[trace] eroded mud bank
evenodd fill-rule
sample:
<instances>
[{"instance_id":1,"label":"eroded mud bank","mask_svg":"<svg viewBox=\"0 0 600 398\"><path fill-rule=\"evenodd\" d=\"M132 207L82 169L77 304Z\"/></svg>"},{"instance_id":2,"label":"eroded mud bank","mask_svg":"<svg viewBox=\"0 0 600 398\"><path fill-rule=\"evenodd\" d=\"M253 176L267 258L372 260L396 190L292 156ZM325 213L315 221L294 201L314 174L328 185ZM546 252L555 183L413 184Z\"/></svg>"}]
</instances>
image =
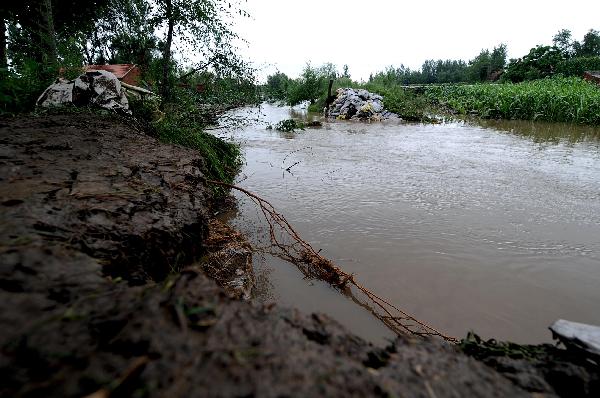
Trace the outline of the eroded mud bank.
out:
<instances>
[{"instance_id":1,"label":"eroded mud bank","mask_svg":"<svg viewBox=\"0 0 600 398\"><path fill-rule=\"evenodd\" d=\"M526 383L515 384L494 369L459 352L457 347L439 342L402 337L387 347L375 347L350 333L328 317L240 300L246 293L252 277L238 278L249 270L247 244L236 232L214 223L209 235L212 194L202 183L203 160L192 150L163 144L129 127L125 122L96 115L58 115L35 118L27 117L0 121L0 326L2 337L0 396L55 396L66 397L163 396L176 397L201 396L514 396L528 395ZM548 382L537 389L551 396L556 392Z\"/></svg>"}]
</instances>

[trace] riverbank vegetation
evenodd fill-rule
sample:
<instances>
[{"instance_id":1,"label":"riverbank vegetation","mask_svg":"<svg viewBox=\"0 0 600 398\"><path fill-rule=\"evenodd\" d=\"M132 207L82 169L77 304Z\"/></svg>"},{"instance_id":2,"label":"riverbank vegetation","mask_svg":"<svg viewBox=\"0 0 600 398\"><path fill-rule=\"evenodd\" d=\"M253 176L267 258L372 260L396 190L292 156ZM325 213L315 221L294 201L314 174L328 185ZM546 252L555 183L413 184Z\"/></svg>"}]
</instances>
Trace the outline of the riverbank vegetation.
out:
<instances>
[{"instance_id":1,"label":"riverbank vegetation","mask_svg":"<svg viewBox=\"0 0 600 398\"><path fill-rule=\"evenodd\" d=\"M326 105L329 81L333 79L332 92L335 96L336 89L349 87L365 89L383 96L385 108L399 115L406 120L417 121L425 120L428 107L425 98L400 88L395 82L390 84L379 77L372 78L369 82L355 82L350 77L346 64L341 75L333 64L328 63L318 67L314 67L309 64L305 66L301 76L295 80L280 72L269 76L263 88L263 93L267 99L285 103L292 106L305 102L309 103L308 110L314 112L322 112Z\"/></svg>"},{"instance_id":2,"label":"riverbank vegetation","mask_svg":"<svg viewBox=\"0 0 600 398\"><path fill-rule=\"evenodd\" d=\"M462 85L440 85L428 87L425 92L425 96L433 101L458 113L463 114L477 115L483 118L537 120L556 122L569 122L595 125L600 124L600 89L593 84L576 77L556 77L518 83Z\"/></svg>"},{"instance_id":3,"label":"riverbank vegetation","mask_svg":"<svg viewBox=\"0 0 600 398\"><path fill-rule=\"evenodd\" d=\"M207 172L211 178L231 181L240 160L239 148L206 132L207 127L216 125L218 115L231 107L258 102L254 73L249 64L239 57L233 43L239 38L233 30L233 18L248 16L236 1L212 0L179 1L175 0L83 0L38 0L24 3L8 3L0 5L0 114L7 115L35 111L35 101L44 89L60 75L70 79L83 72L85 65L108 64L136 64L142 72L140 85L160 95L148 100L130 100L134 117L138 119L137 123L165 142L175 143L199 150L207 161Z\"/></svg>"},{"instance_id":4,"label":"riverbank vegetation","mask_svg":"<svg viewBox=\"0 0 600 398\"><path fill-rule=\"evenodd\" d=\"M318 67L306 65L301 76L295 79L280 72L268 77L262 91L267 98L293 105L308 101L310 111L321 112L325 107L329 80L334 80L333 91L341 87L363 88L383 96L385 108L408 121L432 121L431 115L449 110L453 113L476 115L483 118L497 118L569 122L596 125L600 124L600 89L591 83L585 82L582 78L585 71L600 70L600 32L591 29L580 41L572 39L570 31L561 29L554 37L552 45L537 45L522 57L507 61L507 47L503 44L482 51L468 62L461 60L426 60L418 71L403 66L395 67L391 66L370 76L367 81L358 82L351 80L347 65L340 74L335 65L328 63Z\"/></svg>"}]
</instances>

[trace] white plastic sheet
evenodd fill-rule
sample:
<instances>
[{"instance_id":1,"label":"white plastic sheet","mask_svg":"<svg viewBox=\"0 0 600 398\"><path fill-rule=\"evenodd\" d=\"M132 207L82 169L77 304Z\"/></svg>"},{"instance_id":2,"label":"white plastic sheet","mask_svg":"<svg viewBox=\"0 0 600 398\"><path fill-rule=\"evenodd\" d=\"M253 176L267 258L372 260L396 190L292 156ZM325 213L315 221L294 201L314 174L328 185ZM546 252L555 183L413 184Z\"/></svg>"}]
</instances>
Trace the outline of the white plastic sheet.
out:
<instances>
[{"instance_id":1,"label":"white plastic sheet","mask_svg":"<svg viewBox=\"0 0 600 398\"><path fill-rule=\"evenodd\" d=\"M83 106L90 105L94 105L102 108L130 113L127 98L120 82L113 73L101 70L90 70L73 80L68 80L63 78L59 78L43 92L37 101L37 105L43 107L58 107L68 105Z\"/></svg>"}]
</instances>

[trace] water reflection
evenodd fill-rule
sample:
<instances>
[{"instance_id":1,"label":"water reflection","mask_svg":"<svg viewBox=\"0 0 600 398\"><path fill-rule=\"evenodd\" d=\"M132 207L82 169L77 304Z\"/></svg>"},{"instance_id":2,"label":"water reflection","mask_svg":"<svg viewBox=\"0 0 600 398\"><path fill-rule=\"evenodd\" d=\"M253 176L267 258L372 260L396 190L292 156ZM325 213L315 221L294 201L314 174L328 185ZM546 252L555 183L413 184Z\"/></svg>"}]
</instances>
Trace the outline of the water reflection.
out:
<instances>
[{"instance_id":1,"label":"water reflection","mask_svg":"<svg viewBox=\"0 0 600 398\"><path fill-rule=\"evenodd\" d=\"M585 141L596 142L600 139L600 127L576 125L563 123L538 122L515 120L478 120L475 124L501 131L505 131L520 136L527 137L538 143L552 143L557 144L562 142L573 143L581 142Z\"/></svg>"}]
</instances>

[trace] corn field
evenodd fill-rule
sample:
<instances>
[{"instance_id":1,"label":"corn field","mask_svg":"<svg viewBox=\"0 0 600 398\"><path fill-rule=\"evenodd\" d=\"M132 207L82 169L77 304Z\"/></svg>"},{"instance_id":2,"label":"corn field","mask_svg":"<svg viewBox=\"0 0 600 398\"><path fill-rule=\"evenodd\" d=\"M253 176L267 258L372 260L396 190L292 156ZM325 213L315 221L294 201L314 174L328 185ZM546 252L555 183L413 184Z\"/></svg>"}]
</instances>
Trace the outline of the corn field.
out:
<instances>
[{"instance_id":1,"label":"corn field","mask_svg":"<svg viewBox=\"0 0 600 398\"><path fill-rule=\"evenodd\" d=\"M576 77L557 77L520 83L460 85L441 85L428 87L425 94L428 98L461 114L476 114L484 118L494 118L532 120L555 122L566 122L593 125L600 125L600 88L596 85Z\"/></svg>"}]
</instances>

